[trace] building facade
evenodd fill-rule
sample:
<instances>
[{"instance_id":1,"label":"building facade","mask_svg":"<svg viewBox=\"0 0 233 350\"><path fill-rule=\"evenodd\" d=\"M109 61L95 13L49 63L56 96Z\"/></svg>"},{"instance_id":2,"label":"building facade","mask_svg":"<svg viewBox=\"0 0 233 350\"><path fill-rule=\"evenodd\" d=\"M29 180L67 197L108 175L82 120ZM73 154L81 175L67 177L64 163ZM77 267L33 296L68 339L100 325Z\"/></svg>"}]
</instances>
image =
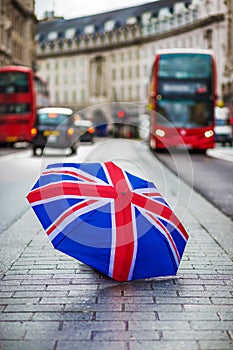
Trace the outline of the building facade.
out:
<instances>
[{"instance_id":1,"label":"building facade","mask_svg":"<svg viewBox=\"0 0 233 350\"><path fill-rule=\"evenodd\" d=\"M36 29L36 25L37 21L34 12L34 0L0 0L0 66L11 65L22 65L34 68L36 61L36 49L34 40Z\"/></svg>"},{"instance_id":2,"label":"building facade","mask_svg":"<svg viewBox=\"0 0 233 350\"><path fill-rule=\"evenodd\" d=\"M232 13L233 0L160 0L129 8L96 15L67 20L60 18L51 18L44 20L39 23L36 36L37 60L40 74L49 84L52 104L69 106L79 111L93 105L122 102L146 105L149 79L152 65L156 50L164 48L197 48L213 50L217 65L217 88L218 98L232 103L233 83L233 41L232 34L233 30Z\"/></svg>"}]
</instances>

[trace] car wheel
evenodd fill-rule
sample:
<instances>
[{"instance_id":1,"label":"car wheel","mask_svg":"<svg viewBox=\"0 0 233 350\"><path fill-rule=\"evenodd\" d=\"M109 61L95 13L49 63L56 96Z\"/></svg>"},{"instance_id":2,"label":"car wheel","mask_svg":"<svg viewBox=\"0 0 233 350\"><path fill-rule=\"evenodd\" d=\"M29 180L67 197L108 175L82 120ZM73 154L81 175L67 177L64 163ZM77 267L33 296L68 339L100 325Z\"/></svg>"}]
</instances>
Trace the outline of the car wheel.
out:
<instances>
[{"instance_id":1,"label":"car wheel","mask_svg":"<svg viewBox=\"0 0 233 350\"><path fill-rule=\"evenodd\" d=\"M77 146L71 146L70 150L71 148L71 155L73 155L77 153Z\"/></svg>"},{"instance_id":2,"label":"car wheel","mask_svg":"<svg viewBox=\"0 0 233 350\"><path fill-rule=\"evenodd\" d=\"M33 156L37 156L37 148L35 147L33 147Z\"/></svg>"}]
</instances>

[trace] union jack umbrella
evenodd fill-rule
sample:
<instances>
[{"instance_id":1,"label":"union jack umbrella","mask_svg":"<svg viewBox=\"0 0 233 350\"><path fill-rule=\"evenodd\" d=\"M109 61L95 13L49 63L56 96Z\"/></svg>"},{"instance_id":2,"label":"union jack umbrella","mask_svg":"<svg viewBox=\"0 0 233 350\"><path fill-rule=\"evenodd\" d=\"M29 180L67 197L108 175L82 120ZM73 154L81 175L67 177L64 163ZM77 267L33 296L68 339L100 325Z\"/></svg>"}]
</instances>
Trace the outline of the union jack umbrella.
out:
<instances>
[{"instance_id":1,"label":"union jack umbrella","mask_svg":"<svg viewBox=\"0 0 233 350\"><path fill-rule=\"evenodd\" d=\"M118 281L124 281L163 276L175 276L188 239L188 234L181 223L161 196L153 183L126 172L112 162L104 163L75 163L53 164L48 166L30 192L27 198L52 243L54 247Z\"/></svg>"}]
</instances>

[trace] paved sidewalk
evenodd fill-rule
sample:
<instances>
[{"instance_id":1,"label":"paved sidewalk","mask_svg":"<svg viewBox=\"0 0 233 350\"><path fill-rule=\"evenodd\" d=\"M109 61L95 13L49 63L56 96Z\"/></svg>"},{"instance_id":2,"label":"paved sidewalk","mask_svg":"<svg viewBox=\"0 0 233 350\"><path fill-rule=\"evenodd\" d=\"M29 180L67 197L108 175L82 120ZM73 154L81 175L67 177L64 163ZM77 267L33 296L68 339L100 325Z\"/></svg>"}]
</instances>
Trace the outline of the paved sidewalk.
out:
<instances>
[{"instance_id":1,"label":"paved sidewalk","mask_svg":"<svg viewBox=\"0 0 233 350\"><path fill-rule=\"evenodd\" d=\"M90 268L65 255L54 250L46 237L32 211L28 210L21 219L1 235L0 257L1 261L0 300L0 350L68 350L116 350L160 350L173 349L196 350L233 349L233 222L221 213L194 191L190 204L184 202L180 212L187 206L183 223L191 235L182 261L177 276L166 280L153 279L127 283L118 283L107 278ZM176 184L176 177L165 169L169 178L168 196L171 201L175 198Z\"/></svg>"},{"instance_id":2,"label":"paved sidewalk","mask_svg":"<svg viewBox=\"0 0 233 350\"><path fill-rule=\"evenodd\" d=\"M233 162L233 147L224 147L219 145L215 145L217 146L213 149L211 149L207 150L207 155L211 157L216 158Z\"/></svg>"}]
</instances>

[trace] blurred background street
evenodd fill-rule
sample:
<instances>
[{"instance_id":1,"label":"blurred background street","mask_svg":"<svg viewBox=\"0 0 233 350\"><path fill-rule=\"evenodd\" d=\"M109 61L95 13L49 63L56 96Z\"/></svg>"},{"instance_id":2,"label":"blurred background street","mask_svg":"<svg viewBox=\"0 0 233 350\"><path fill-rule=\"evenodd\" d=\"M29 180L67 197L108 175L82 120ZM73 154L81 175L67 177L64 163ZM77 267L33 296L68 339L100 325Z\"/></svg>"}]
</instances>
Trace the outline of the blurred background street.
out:
<instances>
[{"instance_id":1,"label":"blurred background street","mask_svg":"<svg viewBox=\"0 0 233 350\"><path fill-rule=\"evenodd\" d=\"M62 349L133 350L156 349L229 350L233 348L233 311L232 307L233 283L233 185L233 0L168 0L146 1L135 0L113 1L38 0L0 0L0 238L0 349L5 350L57 350ZM26 196L48 164L68 162L100 162L114 161L129 172L153 182L184 224L190 236L177 276L164 280L146 280L129 283L118 283L71 258L53 250L27 202Z\"/></svg>"}]
</instances>

